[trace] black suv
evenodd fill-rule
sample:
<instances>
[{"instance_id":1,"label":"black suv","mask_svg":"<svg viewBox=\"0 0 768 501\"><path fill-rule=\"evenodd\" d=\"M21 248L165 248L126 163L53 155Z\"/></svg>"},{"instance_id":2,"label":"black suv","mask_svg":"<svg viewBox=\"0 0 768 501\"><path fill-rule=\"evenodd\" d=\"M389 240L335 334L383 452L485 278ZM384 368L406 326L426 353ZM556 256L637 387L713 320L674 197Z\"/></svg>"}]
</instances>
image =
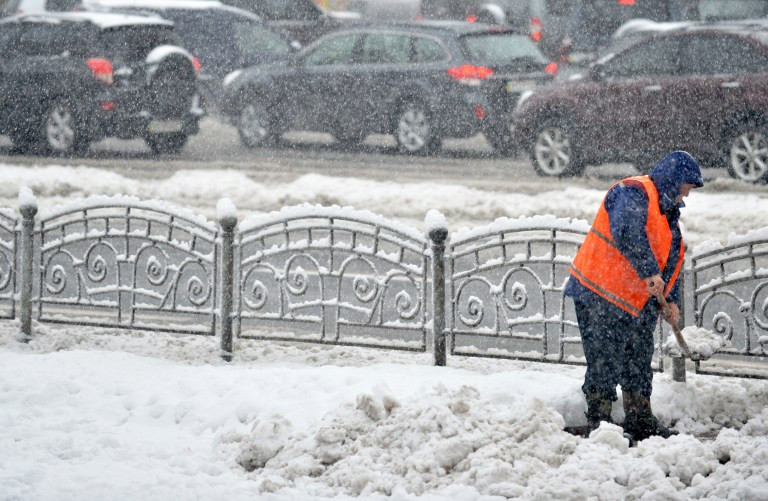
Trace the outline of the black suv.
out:
<instances>
[{"instance_id":1,"label":"black suv","mask_svg":"<svg viewBox=\"0 0 768 501\"><path fill-rule=\"evenodd\" d=\"M159 2L155 0L83 0L82 8L90 10L146 15L157 15L174 23L176 32L186 48L198 58L201 64L199 75L200 88L208 112L217 109L223 78L237 68L286 59L297 49L295 42L278 30L270 26L253 13L215 2L199 1L191 2L187 1Z\"/></svg>"},{"instance_id":2,"label":"black suv","mask_svg":"<svg viewBox=\"0 0 768 501\"><path fill-rule=\"evenodd\" d=\"M508 120L520 94L551 78L554 69L527 35L507 29L474 23L446 22L368 25L329 34L306 48L286 63L246 68L225 84L224 111L239 131L242 142L249 147L260 145L291 129L331 132L340 143L356 144L372 133L395 134L400 150L407 153L425 153L437 148L444 137L468 137L482 131L493 146L506 152L514 146Z\"/></svg>"},{"instance_id":3,"label":"black suv","mask_svg":"<svg viewBox=\"0 0 768 501\"><path fill-rule=\"evenodd\" d=\"M0 133L9 135L17 149L57 154L83 153L91 142L107 137L129 138L142 137L155 153L179 152L186 143L188 136L198 132L198 120L205 112L198 106L197 77L197 61L181 47L170 22L158 18L83 12L16 16L0 20Z\"/></svg>"}]
</instances>

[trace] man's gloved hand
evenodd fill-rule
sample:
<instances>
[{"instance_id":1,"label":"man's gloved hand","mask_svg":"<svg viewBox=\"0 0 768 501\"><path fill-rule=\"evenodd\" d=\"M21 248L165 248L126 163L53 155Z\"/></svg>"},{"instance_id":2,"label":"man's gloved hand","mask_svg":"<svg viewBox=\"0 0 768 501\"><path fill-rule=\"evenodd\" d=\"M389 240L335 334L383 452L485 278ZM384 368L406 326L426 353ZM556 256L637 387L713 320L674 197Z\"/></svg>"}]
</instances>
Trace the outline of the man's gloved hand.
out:
<instances>
[{"instance_id":1,"label":"man's gloved hand","mask_svg":"<svg viewBox=\"0 0 768 501\"><path fill-rule=\"evenodd\" d=\"M658 274L645 278L644 280L648 287L649 295L655 297L661 294L663 294L664 290L665 283L659 274Z\"/></svg>"}]
</instances>

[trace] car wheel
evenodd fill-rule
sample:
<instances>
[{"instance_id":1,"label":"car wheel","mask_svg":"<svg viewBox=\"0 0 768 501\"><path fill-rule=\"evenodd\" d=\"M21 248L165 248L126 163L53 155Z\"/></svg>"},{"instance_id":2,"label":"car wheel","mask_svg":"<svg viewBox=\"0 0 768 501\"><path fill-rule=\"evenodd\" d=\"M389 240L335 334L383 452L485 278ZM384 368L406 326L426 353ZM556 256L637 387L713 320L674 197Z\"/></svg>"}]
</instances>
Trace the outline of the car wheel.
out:
<instances>
[{"instance_id":1,"label":"car wheel","mask_svg":"<svg viewBox=\"0 0 768 501\"><path fill-rule=\"evenodd\" d=\"M741 126L732 129L725 139L728 164L728 171L731 176L745 182L754 183L768 181L768 128L755 122L749 122Z\"/></svg>"},{"instance_id":2,"label":"car wheel","mask_svg":"<svg viewBox=\"0 0 768 501\"><path fill-rule=\"evenodd\" d=\"M68 100L60 99L53 102L49 107L42 122L42 145L46 151L53 154L66 155L83 152L88 149L89 142L85 137L77 117L76 109Z\"/></svg>"},{"instance_id":3,"label":"car wheel","mask_svg":"<svg viewBox=\"0 0 768 501\"><path fill-rule=\"evenodd\" d=\"M276 133L273 124L273 120L267 106L263 103L256 101L250 101L245 103L241 108L237 127L242 144L250 148L261 146L275 139Z\"/></svg>"},{"instance_id":4,"label":"car wheel","mask_svg":"<svg viewBox=\"0 0 768 501\"><path fill-rule=\"evenodd\" d=\"M426 154L436 150L439 145L440 141L434 129L430 114L425 105L418 103L410 103L402 108L397 118L396 134L396 138L400 152L410 154Z\"/></svg>"},{"instance_id":5,"label":"car wheel","mask_svg":"<svg viewBox=\"0 0 768 501\"><path fill-rule=\"evenodd\" d=\"M487 130L484 134L487 141L494 149L497 152L504 155L513 155L516 151L516 147L508 125Z\"/></svg>"},{"instance_id":6,"label":"car wheel","mask_svg":"<svg viewBox=\"0 0 768 501\"><path fill-rule=\"evenodd\" d=\"M579 175L583 172L584 167L579 158L574 143L573 129L567 122L560 120L547 120L542 123L535 133L530 154L534 168L539 175L562 177Z\"/></svg>"},{"instance_id":7,"label":"car wheel","mask_svg":"<svg viewBox=\"0 0 768 501\"><path fill-rule=\"evenodd\" d=\"M178 132L166 133L150 134L145 138L145 142L155 154L179 154L186 144L188 138L186 134Z\"/></svg>"}]
</instances>

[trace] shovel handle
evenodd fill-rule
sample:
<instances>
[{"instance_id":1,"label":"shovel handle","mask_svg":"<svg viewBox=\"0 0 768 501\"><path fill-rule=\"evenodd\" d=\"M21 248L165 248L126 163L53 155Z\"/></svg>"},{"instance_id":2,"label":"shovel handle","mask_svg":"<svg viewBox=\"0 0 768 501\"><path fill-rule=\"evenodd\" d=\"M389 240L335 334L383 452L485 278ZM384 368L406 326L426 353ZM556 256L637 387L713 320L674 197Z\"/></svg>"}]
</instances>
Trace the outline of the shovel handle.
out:
<instances>
[{"instance_id":1,"label":"shovel handle","mask_svg":"<svg viewBox=\"0 0 768 501\"><path fill-rule=\"evenodd\" d=\"M682 334L680 327L674 323L670 323L677 342L680 347L684 357L695 360ZM665 317L668 317L670 313L670 306L662 294L656 295L656 297Z\"/></svg>"}]
</instances>

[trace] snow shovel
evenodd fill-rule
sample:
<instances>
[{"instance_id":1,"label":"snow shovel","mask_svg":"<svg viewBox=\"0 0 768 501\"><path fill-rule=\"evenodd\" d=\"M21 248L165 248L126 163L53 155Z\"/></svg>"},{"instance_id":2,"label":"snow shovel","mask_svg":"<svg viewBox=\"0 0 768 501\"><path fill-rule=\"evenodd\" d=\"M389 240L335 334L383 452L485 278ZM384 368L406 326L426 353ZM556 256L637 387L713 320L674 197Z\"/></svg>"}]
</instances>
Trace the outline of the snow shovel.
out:
<instances>
[{"instance_id":1,"label":"snow shovel","mask_svg":"<svg viewBox=\"0 0 768 501\"><path fill-rule=\"evenodd\" d=\"M670 324L678 344L679 345L684 358L688 358L694 361L699 361L705 359L698 353L692 353L686 342L679 325L675 324ZM665 317L669 315L670 307L663 294L656 295L656 297L659 304Z\"/></svg>"}]
</instances>

